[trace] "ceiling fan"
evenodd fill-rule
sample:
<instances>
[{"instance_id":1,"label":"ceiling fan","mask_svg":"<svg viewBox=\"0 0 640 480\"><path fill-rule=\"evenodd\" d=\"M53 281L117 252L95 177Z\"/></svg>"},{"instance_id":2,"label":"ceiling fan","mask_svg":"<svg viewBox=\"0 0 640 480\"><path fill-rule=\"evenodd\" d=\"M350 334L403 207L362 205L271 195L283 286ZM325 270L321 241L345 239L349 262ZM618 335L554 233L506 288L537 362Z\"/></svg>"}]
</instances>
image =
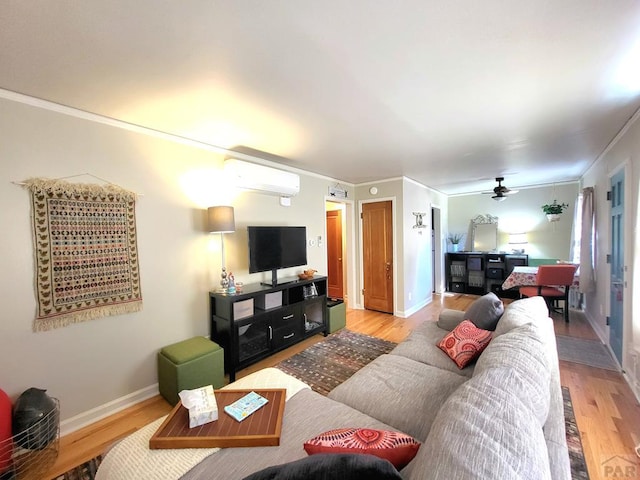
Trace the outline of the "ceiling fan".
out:
<instances>
[{"instance_id":1,"label":"ceiling fan","mask_svg":"<svg viewBox=\"0 0 640 480\"><path fill-rule=\"evenodd\" d=\"M491 198L497 201L502 201L506 199L508 195L518 193L518 190L512 190L502 185L502 181L504 181L504 177L496 177L495 180L499 183L492 191L488 192L482 192L488 194L494 194Z\"/></svg>"}]
</instances>

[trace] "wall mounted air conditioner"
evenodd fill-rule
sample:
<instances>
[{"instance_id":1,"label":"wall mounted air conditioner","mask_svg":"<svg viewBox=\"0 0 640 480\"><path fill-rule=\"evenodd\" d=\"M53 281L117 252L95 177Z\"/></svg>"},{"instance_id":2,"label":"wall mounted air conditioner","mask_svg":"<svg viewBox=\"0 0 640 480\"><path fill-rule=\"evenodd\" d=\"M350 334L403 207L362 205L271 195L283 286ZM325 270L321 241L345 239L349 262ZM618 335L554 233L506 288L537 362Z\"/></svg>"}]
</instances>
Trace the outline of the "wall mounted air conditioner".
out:
<instances>
[{"instance_id":1,"label":"wall mounted air conditioner","mask_svg":"<svg viewBox=\"0 0 640 480\"><path fill-rule=\"evenodd\" d=\"M258 191L264 193L287 197L294 196L300 192L300 178L297 174L258 164L243 161L236 159L227 159L224 163L224 171L228 178L236 187L246 189Z\"/></svg>"}]
</instances>

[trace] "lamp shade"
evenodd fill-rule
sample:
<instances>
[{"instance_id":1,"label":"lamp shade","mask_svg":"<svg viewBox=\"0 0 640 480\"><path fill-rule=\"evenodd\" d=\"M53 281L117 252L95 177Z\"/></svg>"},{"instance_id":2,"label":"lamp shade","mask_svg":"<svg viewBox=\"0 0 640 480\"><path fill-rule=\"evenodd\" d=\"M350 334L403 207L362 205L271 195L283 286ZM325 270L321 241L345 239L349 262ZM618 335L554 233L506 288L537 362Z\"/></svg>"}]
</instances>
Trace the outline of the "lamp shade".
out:
<instances>
[{"instance_id":1,"label":"lamp shade","mask_svg":"<svg viewBox=\"0 0 640 480\"><path fill-rule=\"evenodd\" d=\"M527 241L527 237L525 233L511 233L513 234L509 234L509 238L508 243L511 244L524 244L528 243Z\"/></svg>"},{"instance_id":2,"label":"lamp shade","mask_svg":"<svg viewBox=\"0 0 640 480\"><path fill-rule=\"evenodd\" d=\"M214 206L208 208L207 212L208 214L208 231L211 233L228 233L235 232L235 225L234 210L232 206Z\"/></svg>"}]
</instances>

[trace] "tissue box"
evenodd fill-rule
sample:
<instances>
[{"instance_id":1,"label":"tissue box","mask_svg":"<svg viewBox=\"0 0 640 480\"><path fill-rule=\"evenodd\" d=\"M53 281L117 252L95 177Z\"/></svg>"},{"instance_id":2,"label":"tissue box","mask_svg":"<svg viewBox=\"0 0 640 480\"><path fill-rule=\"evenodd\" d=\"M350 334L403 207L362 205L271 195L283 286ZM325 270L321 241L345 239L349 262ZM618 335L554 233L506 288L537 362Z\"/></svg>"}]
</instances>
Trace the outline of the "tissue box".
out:
<instances>
[{"instance_id":1,"label":"tissue box","mask_svg":"<svg viewBox=\"0 0 640 480\"><path fill-rule=\"evenodd\" d=\"M180 398L183 406L189 410L189 427L194 428L218 419L218 410L212 385L208 385L194 390L184 390L179 393Z\"/></svg>"}]
</instances>

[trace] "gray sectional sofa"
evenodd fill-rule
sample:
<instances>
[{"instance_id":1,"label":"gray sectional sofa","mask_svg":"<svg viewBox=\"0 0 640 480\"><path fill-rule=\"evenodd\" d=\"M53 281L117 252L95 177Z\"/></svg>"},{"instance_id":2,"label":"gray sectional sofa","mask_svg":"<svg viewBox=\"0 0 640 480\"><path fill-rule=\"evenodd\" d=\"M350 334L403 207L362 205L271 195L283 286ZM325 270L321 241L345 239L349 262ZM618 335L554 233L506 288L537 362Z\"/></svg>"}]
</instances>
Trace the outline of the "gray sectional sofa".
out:
<instances>
[{"instance_id":1,"label":"gray sectional sofa","mask_svg":"<svg viewBox=\"0 0 640 480\"><path fill-rule=\"evenodd\" d=\"M223 449L207 457L182 476L182 480L201 480L213 478L240 479L269 466L283 464L307 457L302 443L323 432L338 428L359 427L401 431L422 442L416 457L399 472L404 479L547 479L562 480L571 478L564 423L563 405L553 324L543 298L533 297L509 304L495 326L492 340L475 363L461 370L437 345L438 341L465 317L464 312L444 311L438 322L426 322L418 327L389 354L380 356L325 397L307 389L301 390L287 401L280 446Z\"/></svg>"}]
</instances>

